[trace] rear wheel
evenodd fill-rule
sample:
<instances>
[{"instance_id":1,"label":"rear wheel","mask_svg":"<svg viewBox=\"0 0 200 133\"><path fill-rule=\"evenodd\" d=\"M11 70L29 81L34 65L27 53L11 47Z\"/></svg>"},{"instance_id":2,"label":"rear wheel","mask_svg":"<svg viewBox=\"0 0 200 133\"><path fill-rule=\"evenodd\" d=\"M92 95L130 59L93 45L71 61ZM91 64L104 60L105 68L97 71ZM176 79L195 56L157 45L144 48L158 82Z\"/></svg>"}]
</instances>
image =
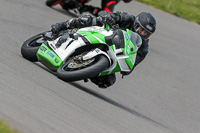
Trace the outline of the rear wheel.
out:
<instances>
[{"instance_id":1,"label":"rear wheel","mask_svg":"<svg viewBox=\"0 0 200 133\"><path fill-rule=\"evenodd\" d=\"M81 55L77 55L79 56L75 56L70 59L64 64L58 68L57 72L57 76L61 79L68 82L73 81L75 81L89 78L97 75L101 72L105 70L109 65L109 62L107 58L103 55L99 55L91 59L85 61L81 61L80 58L83 56Z\"/></svg>"},{"instance_id":2,"label":"rear wheel","mask_svg":"<svg viewBox=\"0 0 200 133\"><path fill-rule=\"evenodd\" d=\"M43 36L41 36L45 33L41 33L39 34L34 36L30 38L24 42L21 48L21 53L24 58L28 60L33 62L37 61L37 57L36 55L38 50L42 43L46 42L45 41L43 38Z\"/></svg>"}]
</instances>

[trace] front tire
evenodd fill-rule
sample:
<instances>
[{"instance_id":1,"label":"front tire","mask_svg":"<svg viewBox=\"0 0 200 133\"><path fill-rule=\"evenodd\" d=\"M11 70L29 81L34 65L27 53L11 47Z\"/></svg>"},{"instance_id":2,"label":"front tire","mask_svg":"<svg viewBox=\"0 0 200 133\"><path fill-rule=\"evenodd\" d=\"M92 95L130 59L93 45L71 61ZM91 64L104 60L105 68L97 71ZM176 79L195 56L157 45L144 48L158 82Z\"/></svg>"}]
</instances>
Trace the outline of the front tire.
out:
<instances>
[{"instance_id":1,"label":"front tire","mask_svg":"<svg viewBox=\"0 0 200 133\"><path fill-rule=\"evenodd\" d=\"M30 38L24 42L21 48L21 53L24 58L32 62L34 62L38 61L37 58L37 56L36 55L39 48L44 41L43 38L43 36L41 36L45 33L41 33L39 34L34 36Z\"/></svg>"},{"instance_id":2,"label":"front tire","mask_svg":"<svg viewBox=\"0 0 200 133\"><path fill-rule=\"evenodd\" d=\"M80 64L76 65L77 63L75 59L76 58L73 58L69 60L64 64L58 68L57 73L58 78L62 79L63 80L68 82L80 80L89 78L97 75L101 72L105 70L109 65L109 62L107 58L103 55L99 55L95 57L94 58L84 62L85 63L81 66Z\"/></svg>"}]
</instances>

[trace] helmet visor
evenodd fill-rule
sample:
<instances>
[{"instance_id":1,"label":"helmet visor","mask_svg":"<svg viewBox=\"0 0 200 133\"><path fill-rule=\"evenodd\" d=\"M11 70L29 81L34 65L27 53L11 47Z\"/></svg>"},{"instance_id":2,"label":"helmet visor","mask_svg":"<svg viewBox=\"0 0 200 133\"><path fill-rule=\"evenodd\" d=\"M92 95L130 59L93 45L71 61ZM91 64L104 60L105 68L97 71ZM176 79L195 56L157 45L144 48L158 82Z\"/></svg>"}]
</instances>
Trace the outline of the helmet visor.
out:
<instances>
[{"instance_id":1,"label":"helmet visor","mask_svg":"<svg viewBox=\"0 0 200 133\"><path fill-rule=\"evenodd\" d=\"M143 39L148 39L152 34L152 33L141 26L137 26L139 27L136 29L136 31Z\"/></svg>"}]
</instances>

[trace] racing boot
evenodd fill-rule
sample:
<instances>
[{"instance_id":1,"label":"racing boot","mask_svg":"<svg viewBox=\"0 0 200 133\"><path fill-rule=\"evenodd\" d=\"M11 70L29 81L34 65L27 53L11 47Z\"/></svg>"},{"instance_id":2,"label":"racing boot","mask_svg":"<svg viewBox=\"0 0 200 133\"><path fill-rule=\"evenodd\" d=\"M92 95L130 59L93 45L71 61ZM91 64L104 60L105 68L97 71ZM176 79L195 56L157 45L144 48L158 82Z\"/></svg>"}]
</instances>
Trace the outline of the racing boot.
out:
<instances>
[{"instance_id":1,"label":"racing boot","mask_svg":"<svg viewBox=\"0 0 200 133\"><path fill-rule=\"evenodd\" d=\"M56 5L59 4L62 6L63 5L65 0L47 0L46 3L47 6L51 7Z\"/></svg>"},{"instance_id":2,"label":"racing boot","mask_svg":"<svg viewBox=\"0 0 200 133\"><path fill-rule=\"evenodd\" d=\"M82 12L88 12L95 16L97 16L99 11L101 11L101 9L100 8L89 5L85 5L82 10Z\"/></svg>"}]
</instances>

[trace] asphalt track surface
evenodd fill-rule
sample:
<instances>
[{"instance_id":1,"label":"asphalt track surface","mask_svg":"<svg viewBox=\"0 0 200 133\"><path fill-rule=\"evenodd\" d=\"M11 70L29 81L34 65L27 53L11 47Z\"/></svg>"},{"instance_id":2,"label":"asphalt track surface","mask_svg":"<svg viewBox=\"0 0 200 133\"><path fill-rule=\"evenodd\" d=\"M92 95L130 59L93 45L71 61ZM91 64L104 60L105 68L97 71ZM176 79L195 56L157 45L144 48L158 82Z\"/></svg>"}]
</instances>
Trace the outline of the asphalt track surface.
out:
<instances>
[{"instance_id":1,"label":"asphalt track surface","mask_svg":"<svg viewBox=\"0 0 200 133\"><path fill-rule=\"evenodd\" d=\"M117 73L117 82L111 87L107 89L101 89L89 82L85 83L81 81L70 83L60 80L52 73L43 68L39 64L30 62L22 58L20 51L22 43L28 38L36 34L50 29L51 24L69 19L73 16L63 11L60 7L50 8L45 5L45 0L1 0L0 3L0 118L5 119L8 124L24 133L198 133L200 129L200 58L200 26L196 24L134 1L128 4L120 3L115 9L125 11L136 15L142 11L147 11L152 13L157 19L157 30L150 40L150 52L145 60L136 68L132 74L122 79ZM100 5L100 1L94 1L90 4L95 4Z\"/></svg>"}]
</instances>

